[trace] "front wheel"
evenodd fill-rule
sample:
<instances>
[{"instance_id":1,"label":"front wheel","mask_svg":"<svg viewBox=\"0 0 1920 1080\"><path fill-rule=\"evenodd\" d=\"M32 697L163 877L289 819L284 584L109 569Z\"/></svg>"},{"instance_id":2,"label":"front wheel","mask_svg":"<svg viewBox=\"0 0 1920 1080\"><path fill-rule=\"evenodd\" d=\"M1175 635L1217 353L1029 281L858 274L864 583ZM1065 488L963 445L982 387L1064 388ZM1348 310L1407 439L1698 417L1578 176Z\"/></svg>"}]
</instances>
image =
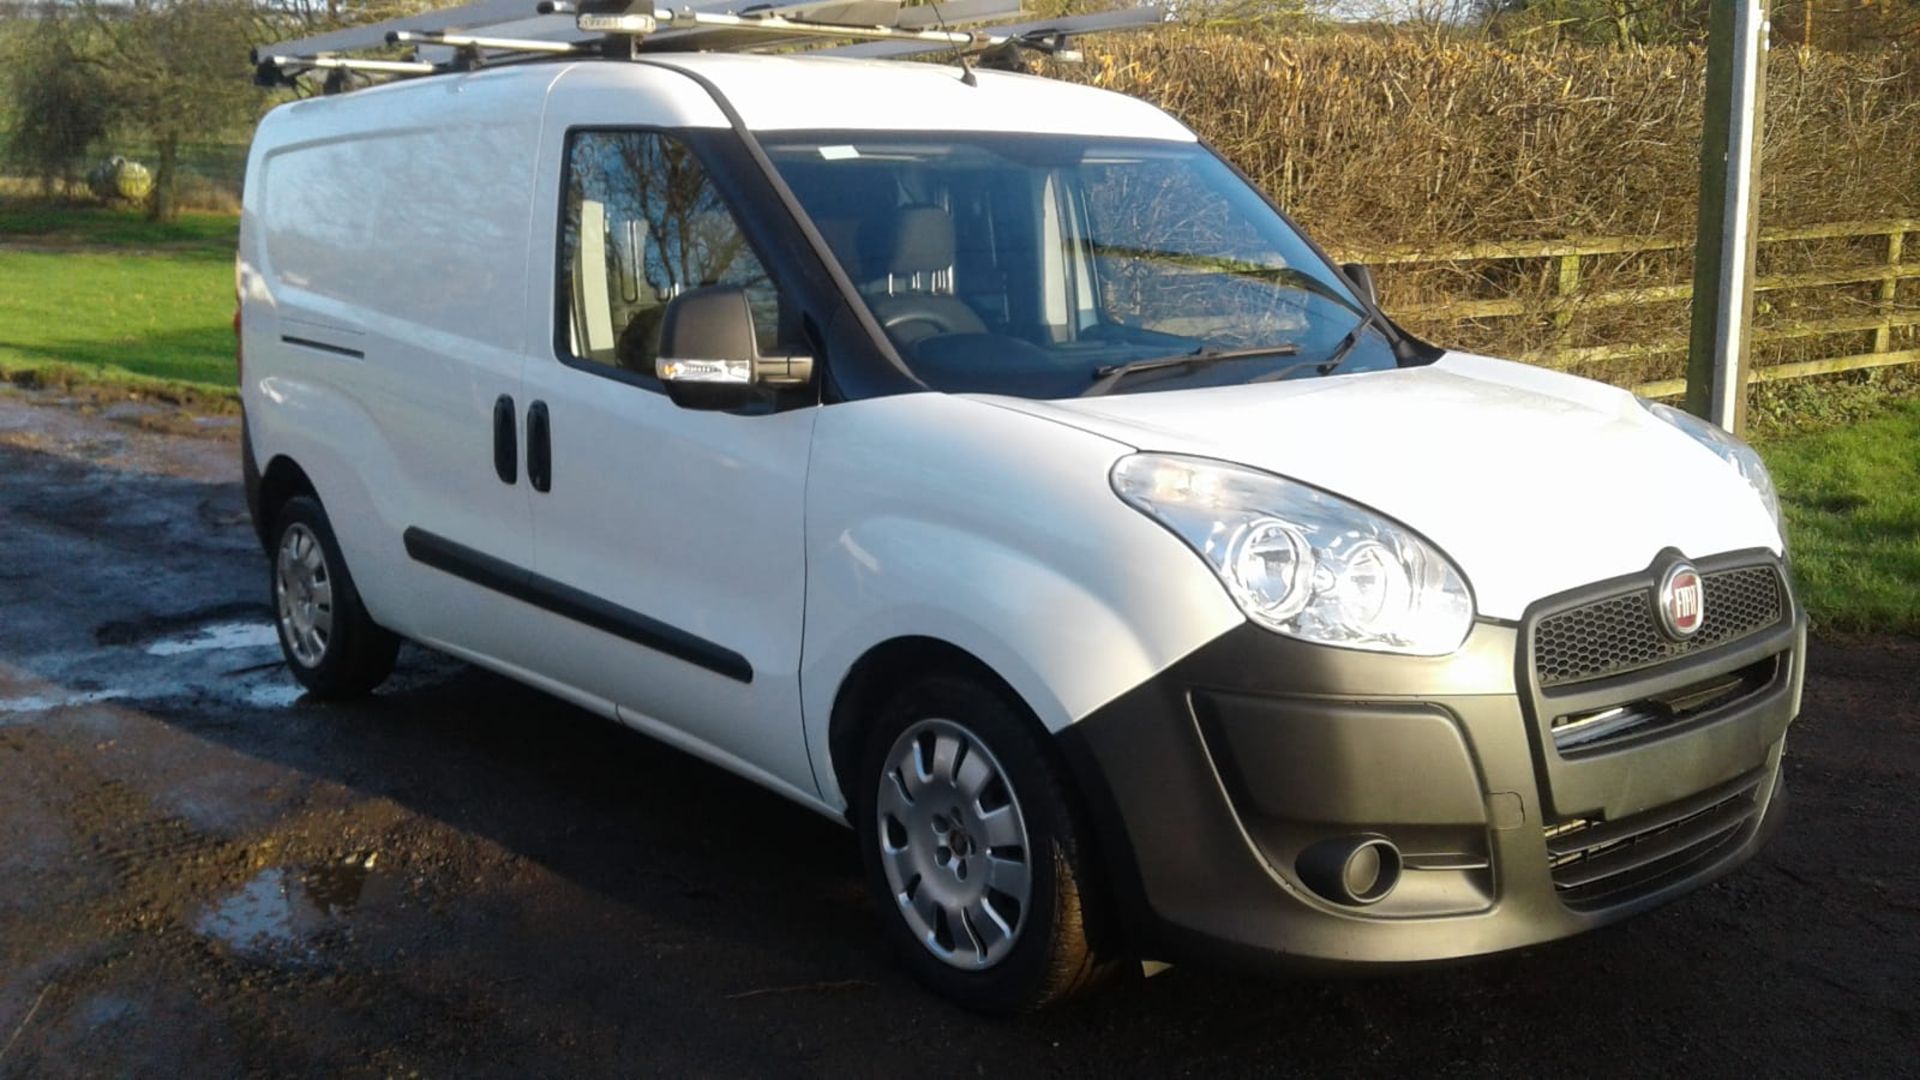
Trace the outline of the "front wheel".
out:
<instances>
[{"instance_id":1,"label":"front wheel","mask_svg":"<svg viewBox=\"0 0 1920 1080\"><path fill-rule=\"evenodd\" d=\"M325 513L316 499L304 496L290 499L280 512L274 526L271 583L277 632L289 669L311 695L327 700L364 696L386 679L394 667L399 641L395 635L374 623L365 611Z\"/></svg>"},{"instance_id":2,"label":"front wheel","mask_svg":"<svg viewBox=\"0 0 1920 1080\"><path fill-rule=\"evenodd\" d=\"M887 933L907 966L930 988L971 1008L994 1013L1027 1012L1082 992L1119 967L1098 933L1099 877L1092 849L1064 782L1032 721L993 690L971 679L939 675L916 684L892 699L871 730L863 762L857 824L868 877Z\"/></svg>"}]
</instances>

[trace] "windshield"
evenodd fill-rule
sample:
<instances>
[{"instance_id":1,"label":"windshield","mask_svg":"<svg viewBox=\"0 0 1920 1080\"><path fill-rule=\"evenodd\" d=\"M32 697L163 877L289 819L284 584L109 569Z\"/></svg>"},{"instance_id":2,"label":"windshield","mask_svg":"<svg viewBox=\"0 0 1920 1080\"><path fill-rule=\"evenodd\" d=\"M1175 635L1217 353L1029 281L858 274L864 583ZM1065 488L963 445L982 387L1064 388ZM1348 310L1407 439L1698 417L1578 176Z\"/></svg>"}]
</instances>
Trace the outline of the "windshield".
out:
<instances>
[{"instance_id":1,"label":"windshield","mask_svg":"<svg viewBox=\"0 0 1920 1080\"><path fill-rule=\"evenodd\" d=\"M913 373L932 388L1046 398L1191 387L1314 375L1337 361L1341 372L1395 367L1389 341L1329 265L1226 164L1200 144L1031 135L880 132L764 135L764 147Z\"/></svg>"}]
</instances>

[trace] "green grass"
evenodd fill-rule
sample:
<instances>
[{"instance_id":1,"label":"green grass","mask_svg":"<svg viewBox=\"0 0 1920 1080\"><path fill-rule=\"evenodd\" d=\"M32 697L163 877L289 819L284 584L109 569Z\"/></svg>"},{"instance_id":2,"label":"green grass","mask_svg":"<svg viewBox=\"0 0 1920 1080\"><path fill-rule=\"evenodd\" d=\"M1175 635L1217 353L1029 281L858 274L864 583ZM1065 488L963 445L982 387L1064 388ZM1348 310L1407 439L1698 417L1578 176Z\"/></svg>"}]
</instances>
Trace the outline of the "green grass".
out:
<instances>
[{"instance_id":1,"label":"green grass","mask_svg":"<svg viewBox=\"0 0 1920 1080\"><path fill-rule=\"evenodd\" d=\"M1782 494L1797 583L1817 628L1828 631L1920 634L1920 402L1907 400L1843 427L1766 441L1761 448Z\"/></svg>"},{"instance_id":2,"label":"green grass","mask_svg":"<svg viewBox=\"0 0 1920 1080\"><path fill-rule=\"evenodd\" d=\"M104 247L176 250L232 258L239 222L234 215L191 212L181 214L176 221L162 224L150 222L137 210L51 204L34 199L0 198L0 244L71 248Z\"/></svg>"},{"instance_id":3,"label":"green grass","mask_svg":"<svg viewBox=\"0 0 1920 1080\"><path fill-rule=\"evenodd\" d=\"M151 225L134 212L46 207L23 203L0 203L0 372L16 378L22 373L70 366L103 376L168 380L221 386L233 380L233 255L238 220L228 215L187 215L168 225Z\"/></svg>"}]
</instances>

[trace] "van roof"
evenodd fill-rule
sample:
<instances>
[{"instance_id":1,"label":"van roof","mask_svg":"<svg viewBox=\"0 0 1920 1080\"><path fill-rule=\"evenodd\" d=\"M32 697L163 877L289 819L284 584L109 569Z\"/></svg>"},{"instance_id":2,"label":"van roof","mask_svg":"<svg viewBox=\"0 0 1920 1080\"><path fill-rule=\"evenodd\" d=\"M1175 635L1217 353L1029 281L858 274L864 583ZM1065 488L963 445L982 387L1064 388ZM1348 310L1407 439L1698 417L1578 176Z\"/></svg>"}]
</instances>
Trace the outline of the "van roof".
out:
<instances>
[{"instance_id":1,"label":"van roof","mask_svg":"<svg viewBox=\"0 0 1920 1080\"><path fill-rule=\"evenodd\" d=\"M709 96L694 83L705 83L722 96L751 131L971 131L1100 136L1192 142L1198 138L1187 127L1154 106L1118 93L1043 77L973 68L974 85L968 85L956 64L798 54L786 55L687 52L645 54L640 60L590 59L511 64L397 80L348 94L305 99L280 108L329 112L335 103L371 102L422 93L462 80L480 80L532 96L578 92L659 92L662 67L687 75L689 96L704 104Z\"/></svg>"},{"instance_id":2,"label":"van roof","mask_svg":"<svg viewBox=\"0 0 1920 1080\"><path fill-rule=\"evenodd\" d=\"M1022 74L974 69L974 85L967 85L958 65L894 60L872 60L825 56L722 53L665 53L646 56L648 63L671 66L714 86L751 130L880 130L993 131L1090 135L1192 141L1195 134L1161 110L1131 97L1092 87ZM597 65L620 66L620 61L589 61Z\"/></svg>"}]
</instances>

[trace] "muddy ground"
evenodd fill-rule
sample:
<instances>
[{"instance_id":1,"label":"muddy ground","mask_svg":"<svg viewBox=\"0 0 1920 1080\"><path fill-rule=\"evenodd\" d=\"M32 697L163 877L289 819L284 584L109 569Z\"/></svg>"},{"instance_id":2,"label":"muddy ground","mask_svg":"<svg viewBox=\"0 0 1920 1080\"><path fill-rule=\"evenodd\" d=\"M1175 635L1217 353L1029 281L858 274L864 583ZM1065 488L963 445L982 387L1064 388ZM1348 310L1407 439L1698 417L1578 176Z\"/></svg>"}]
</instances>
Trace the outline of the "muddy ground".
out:
<instances>
[{"instance_id":1,"label":"muddy ground","mask_svg":"<svg viewBox=\"0 0 1920 1080\"><path fill-rule=\"evenodd\" d=\"M887 958L874 930L849 833L691 758L505 680L408 647L397 680L368 703L335 708L298 701L267 627L264 562L246 526L230 418L209 420L200 438L155 432L149 405L63 407L0 395L0 1077L119 1075L1079 1074L1918 1074L1920 1069L1920 841L1914 805L1920 753L1920 641L1818 642L1788 764L1793 814L1777 841L1742 872L1662 910L1588 937L1447 970L1360 981L1257 979L1180 967L1051 1016L1001 1023L965 1015L920 992Z\"/></svg>"}]
</instances>

